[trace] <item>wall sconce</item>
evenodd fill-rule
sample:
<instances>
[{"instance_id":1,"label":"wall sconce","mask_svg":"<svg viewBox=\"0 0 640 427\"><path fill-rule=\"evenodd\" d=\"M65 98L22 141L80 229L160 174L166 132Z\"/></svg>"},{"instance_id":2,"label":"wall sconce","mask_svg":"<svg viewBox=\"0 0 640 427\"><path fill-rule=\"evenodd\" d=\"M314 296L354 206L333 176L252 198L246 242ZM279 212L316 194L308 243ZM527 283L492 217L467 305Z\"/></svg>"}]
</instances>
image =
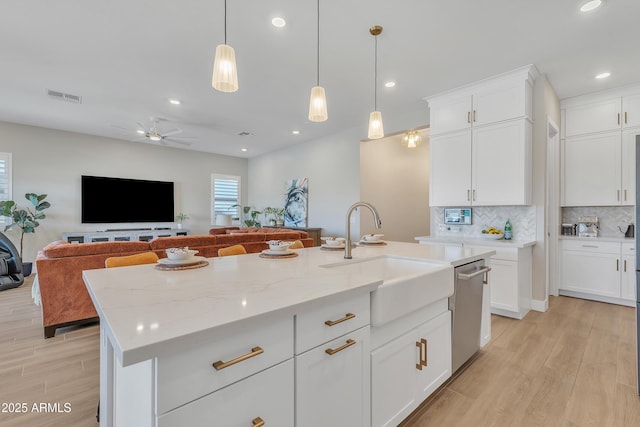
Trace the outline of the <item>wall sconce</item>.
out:
<instances>
[{"instance_id":1,"label":"wall sconce","mask_svg":"<svg viewBox=\"0 0 640 427\"><path fill-rule=\"evenodd\" d=\"M416 148L422 142L422 138L418 131L414 130L415 131L409 131L405 132L405 134L403 138L403 142L406 144L407 148Z\"/></svg>"}]
</instances>

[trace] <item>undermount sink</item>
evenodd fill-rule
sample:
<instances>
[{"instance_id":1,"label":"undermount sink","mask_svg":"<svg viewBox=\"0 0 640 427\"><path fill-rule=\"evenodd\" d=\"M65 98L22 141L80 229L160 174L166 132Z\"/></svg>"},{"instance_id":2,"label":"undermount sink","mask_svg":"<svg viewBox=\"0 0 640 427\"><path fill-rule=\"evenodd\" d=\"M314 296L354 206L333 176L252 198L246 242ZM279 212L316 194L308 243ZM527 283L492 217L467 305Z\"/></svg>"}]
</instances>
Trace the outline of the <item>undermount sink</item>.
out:
<instances>
[{"instance_id":1,"label":"undermount sink","mask_svg":"<svg viewBox=\"0 0 640 427\"><path fill-rule=\"evenodd\" d=\"M452 295L454 288L454 275L452 266L425 260L420 260L388 256L369 258L324 265L322 267L341 270L346 273L370 276L383 282L376 290L371 293L371 325L376 326L382 325L429 304Z\"/></svg>"}]
</instances>

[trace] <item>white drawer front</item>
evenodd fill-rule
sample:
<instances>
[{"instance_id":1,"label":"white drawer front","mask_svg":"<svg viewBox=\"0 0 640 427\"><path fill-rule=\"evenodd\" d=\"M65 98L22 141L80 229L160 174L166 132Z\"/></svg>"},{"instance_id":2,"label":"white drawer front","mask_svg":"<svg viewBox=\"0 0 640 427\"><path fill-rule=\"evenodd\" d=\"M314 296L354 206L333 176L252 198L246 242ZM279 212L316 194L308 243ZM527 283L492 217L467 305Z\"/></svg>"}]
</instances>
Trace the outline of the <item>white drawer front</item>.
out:
<instances>
[{"instance_id":1,"label":"white drawer front","mask_svg":"<svg viewBox=\"0 0 640 427\"><path fill-rule=\"evenodd\" d=\"M621 246L621 254L624 256L635 256L635 243L622 243Z\"/></svg>"},{"instance_id":2,"label":"white drawer front","mask_svg":"<svg viewBox=\"0 0 640 427\"><path fill-rule=\"evenodd\" d=\"M620 243L612 242L606 242L579 240L562 240L562 248L565 250L569 250L589 252L596 253L603 253L620 254Z\"/></svg>"},{"instance_id":3,"label":"white drawer front","mask_svg":"<svg viewBox=\"0 0 640 427\"><path fill-rule=\"evenodd\" d=\"M216 341L203 343L195 348L182 350L178 349L176 354L157 358L157 413L162 414L178 406L189 402L239 380L283 361L293 356L293 318L289 316L260 323L260 328L243 330ZM244 358L243 360L229 366L216 369L213 365L217 361L228 362Z\"/></svg>"},{"instance_id":4,"label":"white drawer front","mask_svg":"<svg viewBox=\"0 0 640 427\"><path fill-rule=\"evenodd\" d=\"M365 293L339 300L334 300L321 305L313 306L296 315L296 355L300 353L343 335L370 323L370 293Z\"/></svg>"},{"instance_id":5,"label":"white drawer front","mask_svg":"<svg viewBox=\"0 0 640 427\"><path fill-rule=\"evenodd\" d=\"M260 425L260 420L264 421L264 426L294 427L294 368L293 359L289 360L204 397L159 417L158 422L158 427L208 427L212 426L237 427L250 427L254 425Z\"/></svg>"}]
</instances>

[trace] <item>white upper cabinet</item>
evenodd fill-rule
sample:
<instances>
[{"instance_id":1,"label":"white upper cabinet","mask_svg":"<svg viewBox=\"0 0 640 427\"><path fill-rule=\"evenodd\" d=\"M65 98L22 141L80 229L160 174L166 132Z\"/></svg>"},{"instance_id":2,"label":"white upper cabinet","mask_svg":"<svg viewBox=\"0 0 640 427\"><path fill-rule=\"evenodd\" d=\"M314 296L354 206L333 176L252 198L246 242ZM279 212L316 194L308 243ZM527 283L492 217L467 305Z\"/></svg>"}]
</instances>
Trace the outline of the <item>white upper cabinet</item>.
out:
<instances>
[{"instance_id":1,"label":"white upper cabinet","mask_svg":"<svg viewBox=\"0 0 640 427\"><path fill-rule=\"evenodd\" d=\"M532 65L499 76L469 85L441 94L426 98L430 108L430 136L438 135L519 118L527 118L531 121L532 103L532 84L537 75L537 70Z\"/></svg>"},{"instance_id":2,"label":"white upper cabinet","mask_svg":"<svg viewBox=\"0 0 640 427\"><path fill-rule=\"evenodd\" d=\"M470 206L529 205L531 196L531 153L532 133L531 129L532 87L537 71L533 65L426 99L430 107L430 152L431 160L430 183L430 206Z\"/></svg>"},{"instance_id":3,"label":"white upper cabinet","mask_svg":"<svg viewBox=\"0 0 640 427\"><path fill-rule=\"evenodd\" d=\"M636 136L640 134L640 87L626 88L567 99L561 102L563 139L562 206L602 206L635 205L635 152Z\"/></svg>"},{"instance_id":4,"label":"white upper cabinet","mask_svg":"<svg viewBox=\"0 0 640 427\"><path fill-rule=\"evenodd\" d=\"M575 106L567 107L565 111L565 137L570 137L598 132L617 130L620 126L621 98L617 98L609 99Z\"/></svg>"}]
</instances>

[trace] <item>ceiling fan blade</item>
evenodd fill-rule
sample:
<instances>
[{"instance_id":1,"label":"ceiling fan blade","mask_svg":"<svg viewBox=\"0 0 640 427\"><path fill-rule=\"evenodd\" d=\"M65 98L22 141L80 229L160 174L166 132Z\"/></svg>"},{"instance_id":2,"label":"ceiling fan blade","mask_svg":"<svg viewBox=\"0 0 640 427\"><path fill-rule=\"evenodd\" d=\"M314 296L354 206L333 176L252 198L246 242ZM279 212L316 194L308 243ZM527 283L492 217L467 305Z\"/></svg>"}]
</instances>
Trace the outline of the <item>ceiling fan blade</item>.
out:
<instances>
[{"instance_id":1,"label":"ceiling fan blade","mask_svg":"<svg viewBox=\"0 0 640 427\"><path fill-rule=\"evenodd\" d=\"M111 127L129 132L135 132L135 130L128 128L123 127L111 124L110 125Z\"/></svg>"},{"instance_id":2,"label":"ceiling fan blade","mask_svg":"<svg viewBox=\"0 0 640 427\"><path fill-rule=\"evenodd\" d=\"M137 124L135 125L139 126L140 130L144 130L145 132L149 132L149 128L148 128L140 122L139 121L135 123Z\"/></svg>"},{"instance_id":3,"label":"ceiling fan blade","mask_svg":"<svg viewBox=\"0 0 640 427\"><path fill-rule=\"evenodd\" d=\"M183 132L182 129L176 128L177 129L172 129L165 132L161 132L162 135L165 136L170 136L179 134Z\"/></svg>"},{"instance_id":4,"label":"ceiling fan blade","mask_svg":"<svg viewBox=\"0 0 640 427\"><path fill-rule=\"evenodd\" d=\"M182 136L173 136L172 139L181 140L198 140L198 137Z\"/></svg>"}]
</instances>

